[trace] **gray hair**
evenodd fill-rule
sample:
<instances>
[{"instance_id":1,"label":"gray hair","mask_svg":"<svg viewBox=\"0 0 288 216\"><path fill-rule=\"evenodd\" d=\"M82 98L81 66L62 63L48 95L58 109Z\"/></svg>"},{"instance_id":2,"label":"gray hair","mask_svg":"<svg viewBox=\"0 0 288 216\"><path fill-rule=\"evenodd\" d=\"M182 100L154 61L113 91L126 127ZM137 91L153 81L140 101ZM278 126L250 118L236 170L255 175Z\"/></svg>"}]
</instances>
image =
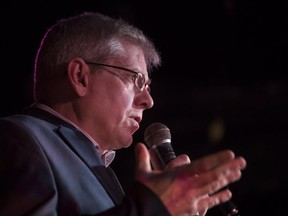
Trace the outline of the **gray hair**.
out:
<instances>
[{"instance_id":1,"label":"gray hair","mask_svg":"<svg viewBox=\"0 0 288 216\"><path fill-rule=\"evenodd\" d=\"M137 46L142 49L146 63L148 71L160 65L160 56L153 43L141 30L121 19L115 19L99 13L89 12L84 13L65 19L61 19L54 25L48 29L42 40L35 59L34 76L34 97L37 102L44 97L53 96L51 90L56 82L63 76L67 63L72 59L76 57L81 57L87 60L92 60L96 62L104 62L108 59L122 55L122 46L119 46L119 41Z\"/></svg>"}]
</instances>

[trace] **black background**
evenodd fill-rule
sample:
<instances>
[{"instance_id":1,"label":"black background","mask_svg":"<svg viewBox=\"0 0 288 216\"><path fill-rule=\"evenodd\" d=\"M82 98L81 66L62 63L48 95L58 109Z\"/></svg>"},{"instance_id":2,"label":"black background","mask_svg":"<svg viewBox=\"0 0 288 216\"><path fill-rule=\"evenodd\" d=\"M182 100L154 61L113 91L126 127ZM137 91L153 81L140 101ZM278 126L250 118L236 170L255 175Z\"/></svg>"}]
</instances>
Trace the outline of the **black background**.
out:
<instances>
[{"instance_id":1,"label":"black background","mask_svg":"<svg viewBox=\"0 0 288 216\"><path fill-rule=\"evenodd\" d=\"M233 0L197 1L193 2L185 1L119 1L115 0L97 1L40 1L36 2L20 1L1 2L1 92L1 105L0 116L17 113L32 103L32 81L34 58L41 38L46 30L55 20L87 10L101 12L114 17L121 17L143 30L155 43L161 54L163 62L162 67L152 74L152 95L155 101L154 108L147 111L142 122L142 127L135 135L135 141L143 141L143 131L151 122L162 122L170 128L172 135L172 143L177 154L185 153L194 159L221 149L230 148L247 159L248 166L243 173L242 179L230 186L233 193L233 201L238 205L242 216L255 215L284 215L288 203L287 196L287 155L286 151L288 126L287 110L288 106L287 95L288 91L287 68L287 37L285 33L287 29L286 7L275 1L240 1ZM132 148L119 150L113 165L125 190L129 190L133 180L134 153ZM217 209L212 209L207 215L221 215Z\"/></svg>"}]
</instances>

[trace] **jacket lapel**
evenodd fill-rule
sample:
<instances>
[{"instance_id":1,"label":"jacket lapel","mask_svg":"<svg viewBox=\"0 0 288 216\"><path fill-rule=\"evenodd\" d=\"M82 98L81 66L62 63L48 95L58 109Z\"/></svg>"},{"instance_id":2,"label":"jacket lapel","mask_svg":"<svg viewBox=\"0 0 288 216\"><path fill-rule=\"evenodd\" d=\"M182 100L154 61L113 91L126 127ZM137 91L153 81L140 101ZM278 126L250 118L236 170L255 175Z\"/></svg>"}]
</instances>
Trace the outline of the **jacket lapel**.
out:
<instances>
[{"instance_id":1,"label":"jacket lapel","mask_svg":"<svg viewBox=\"0 0 288 216\"><path fill-rule=\"evenodd\" d=\"M30 115L40 118L53 124L58 127L55 131L57 135L63 139L64 141L72 150L90 169L101 183L107 192L115 203L116 204L120 203L124 197L124 192L113 170L109 167L105 167L103 162L96 148L92 142L81 132L72 125L46 111L36 108L29 108L23 113Z\"/></svg>"},{"instance_id":2,"label":"jacket lapel","mask_svg":"<svg viewBox=\"0 0 288 216\"><path fill-rule=\"evenodd\" d=\"M116 204L120 204L124 196L123 190L113 170L109 167L105 167L96 148L92 142L79 131L77 130L72 130L68 128L59 126L58 133L65 141L76 154L80 157L82 161L84 161L91 170L102 184L103 186Z\"/></svg>"}]
</instances>

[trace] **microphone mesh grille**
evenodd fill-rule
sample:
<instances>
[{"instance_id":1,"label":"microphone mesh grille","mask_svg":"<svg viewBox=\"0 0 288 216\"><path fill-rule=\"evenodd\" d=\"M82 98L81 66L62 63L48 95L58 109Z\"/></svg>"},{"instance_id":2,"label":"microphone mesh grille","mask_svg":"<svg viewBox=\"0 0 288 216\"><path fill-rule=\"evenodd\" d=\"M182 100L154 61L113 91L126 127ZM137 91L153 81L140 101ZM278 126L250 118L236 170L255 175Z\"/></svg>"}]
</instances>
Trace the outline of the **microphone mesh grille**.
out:
<instances>
[{"instance_id":1,"label":"microphone mesh grille","mask_svg":"<svg viewBox=\"0 0 288 216\"><path fill-rule=\"evenodd\" d=\"M152 123L151 125L147 127L144 133L144 138L145 142L149 148L150 148L156 144L162 143L163 140L170 139L171 141L171 134L169 128L165 125L161 123Z\"/></svg>"}]
</instances>

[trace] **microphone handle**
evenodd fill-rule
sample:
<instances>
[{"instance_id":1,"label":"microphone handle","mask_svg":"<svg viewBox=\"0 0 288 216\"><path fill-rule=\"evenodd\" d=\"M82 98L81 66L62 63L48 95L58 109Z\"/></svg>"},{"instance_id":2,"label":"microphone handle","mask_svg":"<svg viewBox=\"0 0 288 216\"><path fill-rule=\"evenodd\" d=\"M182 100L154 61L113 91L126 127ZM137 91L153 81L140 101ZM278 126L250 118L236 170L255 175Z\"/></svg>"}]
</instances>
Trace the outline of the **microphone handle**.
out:
<instances>
[{"instance_id":1,"label":"microphone handle","mask_svg":"<svg viewBox=\"0 0 288 216\"><path fill-rule=\"evenodd\" d=\"M173 159L176 157L172 146L171 143L166 143L163 145L158 145L157 148L150 148L149 153L150 151L152 165L155 169L162 170L165 166L167 164ZM226 202L219 205L218 206L219 209L224 216L240 216L239 211L236 205L231 201Z\"/></svg>"}]
</instances>

